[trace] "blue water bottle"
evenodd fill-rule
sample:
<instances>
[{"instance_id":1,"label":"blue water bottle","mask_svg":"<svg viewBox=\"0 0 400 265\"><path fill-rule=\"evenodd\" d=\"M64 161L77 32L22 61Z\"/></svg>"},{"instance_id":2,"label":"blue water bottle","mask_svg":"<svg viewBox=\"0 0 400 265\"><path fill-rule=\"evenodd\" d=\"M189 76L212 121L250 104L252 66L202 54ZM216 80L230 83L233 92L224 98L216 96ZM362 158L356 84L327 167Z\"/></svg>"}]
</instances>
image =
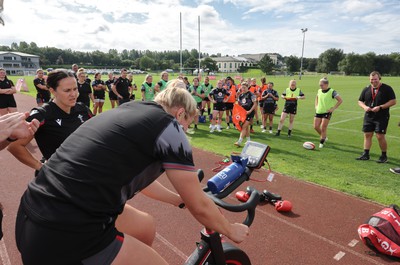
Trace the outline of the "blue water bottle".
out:
<instances>
[{"instance_id":1,"label":"blue water bottle","mask_svg":"<svg viewBox=\"0 0 400 265\"><path fill-rule=\"evenodd\" d=\"M207 185L209 189L213 194L217 194L223 190L238 178L240 177L245 170L248 162L248 158L242 158L241 156L237 155L231 155L231 159L234 162L208 180Z\"/></svg>"}]
</instances>

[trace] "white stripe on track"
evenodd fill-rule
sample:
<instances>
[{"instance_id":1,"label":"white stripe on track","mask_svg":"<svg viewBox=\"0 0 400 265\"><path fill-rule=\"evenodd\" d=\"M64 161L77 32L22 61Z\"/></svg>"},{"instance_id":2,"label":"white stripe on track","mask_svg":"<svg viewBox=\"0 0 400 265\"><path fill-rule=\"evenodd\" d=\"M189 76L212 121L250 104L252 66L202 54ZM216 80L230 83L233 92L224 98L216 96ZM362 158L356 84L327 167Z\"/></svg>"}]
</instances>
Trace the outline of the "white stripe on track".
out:
<instances>
[{"instance_id":1,"label":"white stripe on track","mask_svg":"<svg viewBox=\"0 0 400 265\"><path fill-rule=\"evenodd\" d=\"M333 246L343 250L356 256L359 258L369 262L373 264L379 265L383 265L386 263L382 263L364 255L357 252L349 248L350 247L343 246L329 239L311 231L293 223L284 219L269 213L258 208L256 208L256 211L261 213L269 217L287 225L291 227L308 235L318 239L327 243Z\"/></svg>"},{"instance_id":2,"label":"white stripe on track","mask_svg":"<svg viewBox=\"0 0 400 265\"><path fill-rule=\"evenodd\" d=\"M4 237L1 241L0 239L0 258L2 262L3 265L11 265L11 264L8 254L6 246L4 242Z\"/></svg>"},{"instance_id":3,"label":"white stripe on track","mask_svg":"<svg viewBox=\"0 0 400 265\"><path fill-rule=\"evenodd\" d=\"M156 238L159 240L171 250L185 261L187 260L188 256L186 255L174 245L165 238L158 233L156 233Z\"/></svg>"}]
</instances>

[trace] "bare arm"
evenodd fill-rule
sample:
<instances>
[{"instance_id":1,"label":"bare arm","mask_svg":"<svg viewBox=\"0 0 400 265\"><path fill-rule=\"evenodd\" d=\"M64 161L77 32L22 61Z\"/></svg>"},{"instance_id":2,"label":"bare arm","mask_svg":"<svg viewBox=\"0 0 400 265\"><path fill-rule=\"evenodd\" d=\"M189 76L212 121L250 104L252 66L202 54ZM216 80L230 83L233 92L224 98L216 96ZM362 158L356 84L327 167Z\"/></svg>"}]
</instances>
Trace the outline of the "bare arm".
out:
<instances>
[{"instance_id":1,"label":"bare arm","mask_svg":"<svg viewBox=\"0 0 400 265\"><path fill-rule=\"evenodd\" d=\"M334 98L338 101L337 102L334 107L333 107L329 110L327 111L331 113L335 110L341 105L343 101L341 97L341 96L338 95Z\"/></svg>"},{"instance_id":2,"label":"bare arm","mask_svg":"<svg viewBox=\"0 0 400 265\"><path fill-rule=\"evenodd\" d=\"M36 170L38 170L41 168L42 164L39 160L34 157L33 156L25 146L29 144L33 138L33 136L29 136L31 137L20 139L14 142L10 143L10 144L7 149L8 151L22 163Z\"/></svg>"},{"instance_id":3,"label":"bare arm","mask_svg":"<svg viewBox=\"0 0 400 265\"><path fill-rule=\"evenodd\" d=\"M247 226L240 224L230 224L226 218L221 213L215 204L204 193L198 180L196 172L191 172L179 170L173 170L171 169L166 171L168 177L171 182L184 201L186 206L194 217L201 223L208 228L219 232L220 233L225 235L237 243L239 243L245 239L248 235L249 230Z\"/></svg>"},{"instance_id":4,"label":"bare arm","mask_svg":"<svg viewBox=\"0 0 400 265\"><path fill-rule=\"evenodd\" d=\"M118 98L122 98L122 97L117 91L116 86L114 83L111 88L115 95L117 95Z\"/></svg>"},{"instance_id":5,"label":"bare arm","mask_svg":"<svg viewBox=\"0 0 400 265\"><path fill-rule=\"evenodd\" d=\"M160 183L158 181L154 181L154 182L143 190L141 192L148 197L157 200L167 203L169 203L175 206L179 206L183 202L180 196L176 193L170 190L165 187Z\"/></svg>"},{"instance_id":6,"label":"bare arm","mask_svg":"<svg viewBox=\"0 0 400 265\"><path fill-rule=\"evenodd\" d=\"M397 102L396 99L391 99L393 100L390 100L384 104L383 104L379 106L377 106L371 109L373 112L377 112L381 110L382 109L386 109L391 107L392 106L396 105Z\"/></svg>"}]
</instances>

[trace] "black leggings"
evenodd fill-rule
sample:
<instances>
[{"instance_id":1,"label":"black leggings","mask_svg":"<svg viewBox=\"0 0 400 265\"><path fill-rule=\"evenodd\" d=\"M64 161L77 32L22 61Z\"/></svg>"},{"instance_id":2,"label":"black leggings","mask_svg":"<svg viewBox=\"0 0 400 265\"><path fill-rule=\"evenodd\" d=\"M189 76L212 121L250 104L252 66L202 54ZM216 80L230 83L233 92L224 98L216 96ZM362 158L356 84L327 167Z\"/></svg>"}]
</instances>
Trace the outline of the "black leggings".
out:
<instances>
[{"instance_id":1,"label":"black leggings","mask_svg":"<svg viewBox=\"0 0 400 265\"><path fill-rule=\"evenodd\" d=\"M18 249L21 253L22 259L24 265L65 265L110 265L117 255L123 243L123 235L115 229L114 223L102 231L88 232L81 231L79 232L50 228L46 226L32 221L26 214L22 206L20 206L17 217L16 226L16 241Z\"/></svg>"}]
</instances>

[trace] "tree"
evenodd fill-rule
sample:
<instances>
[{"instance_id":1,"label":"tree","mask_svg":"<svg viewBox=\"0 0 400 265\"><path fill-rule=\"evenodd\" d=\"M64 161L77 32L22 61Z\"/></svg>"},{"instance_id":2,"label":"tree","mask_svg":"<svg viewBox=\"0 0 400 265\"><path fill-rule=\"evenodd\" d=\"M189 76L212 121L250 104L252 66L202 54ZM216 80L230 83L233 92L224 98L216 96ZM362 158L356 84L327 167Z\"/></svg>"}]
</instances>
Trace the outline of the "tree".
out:
<instances>
[{"instance_id":1,"label":"tree","mask_svg":"<svg viewBox=\"0 0 400 265\"><path fill-rule=\"evenodd\" d=\"M197 59L193 57L189 57L184 63L184 67L186 68L190 68L192 70L192 74L194 70L198 68L198 59Z\"/></svg>"},{"instance_id":2,"label":"tree","mask_svg":"<svg viewBox=\"0 0 400 265\"><path fill-rule=\"evenodd\" d=\"M316 70L316 68L318 60L317 58L309 58L308 60L308 64L306 69L307 69L308 72L315 72Z\"/></svg>"},{"instance_id":3,"label":"tree","mask_svg":"<svg viewBox=\"0 0 400 265\"><path fill-rule=\"evenodd\" d=\"M270 74L272 72L274 65L273 61L268 54L265 54L261 60L260 60L258 64L262 72L266 74Z\"/></svg>"},{"instance_id":4,"label":"tree","mask_svg":"<svg viewBox=\"0 0 400 265\"><path fill-rule=\"evenodd\" d=\"M287 71L291 73L293 73L299 71L300 67L300 59L296 56L290 55L292 56L286 57L285 62L287 67Z\"/></svg>"},{"instance_id":5,"label":"tree","mask_svg":"<svg viewBox=\"0 0 400 265\"><path fill-rule=\"evenodd\" d=\"M152 69L154 67L155 61L151 58L150 58L147 56L143 56L140 60L140 68L144 70L148 69Z\"/></svg>"},{"instance_id":6,"label":"tree","mask_svg":"<svg viewBox=\"0 0 400 265\"><path fill-rule=\"evenodd\" d=\"M203 69L208 69L208 73L212 71L218 71L218 69L217 62L211 58L209 57L205 58L205 59L201 61L201 67L205 68Z\"/></svg>"},{"instance_id":7,"label":"tree","mask_svg":"<svg viewBox=\"0 0 400 265\"><path fill-rule=\"evenodd\" d=\"M321 54L320 55L318 59L318 61L316 69L318 72L328 73L334 71L338 71L338 64L344 57L344 55L343 50L339 49L331 48L333 49L329 49Z\"/></svg>"}]
</instances>

